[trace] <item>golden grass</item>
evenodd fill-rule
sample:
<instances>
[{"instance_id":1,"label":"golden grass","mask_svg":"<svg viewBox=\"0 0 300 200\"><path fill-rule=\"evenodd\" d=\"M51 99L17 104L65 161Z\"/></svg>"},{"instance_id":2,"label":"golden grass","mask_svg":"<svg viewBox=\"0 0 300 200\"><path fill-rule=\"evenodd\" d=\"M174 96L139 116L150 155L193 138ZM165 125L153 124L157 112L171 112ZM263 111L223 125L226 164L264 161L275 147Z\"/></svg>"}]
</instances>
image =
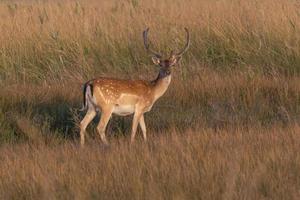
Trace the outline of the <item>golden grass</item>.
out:
<instances>
[{"instance_id":1,"label":"golden grass","mask_svg":"<svg viewBox=\"0 0 300 200\"><path fill-rule=\"evenodd\" d=\"M188 2L178 1L134 0L125 2L111 1L66 1L61 2L55 1L35 2L29 1L13 3L9 2L0 3L1 18L0 23L0 41L1 45L0 70L3 80L8 79L21 82L40 81L47 79L65 79L64 72L71 73L76 76L91 77L96 73L122 74L127 78L134 71L140 68L144 70L149 62L143 47L141 33L147 27L151 27L150 36L155 48L168 54L171 49L180 49L184 42L184 34L183 27L188 27L192 35L192 45L184 60L184 64L191 64L200 63L211 66L253 66L260 68L270 67L291 73L298 72L299 68L299 5L298 1L270 0L257 1L234 0L215 1L201 0L192 0Z\"/></svg>"},{"instance_id":2,"label":"golden grass","mask_svg":"<svg viewBox=\"0 0 300 200\"><path fill-rule=\"evenodd\" d=\"M46 199L155 199L299 199L300 172L299 152L300 138L300 128L297 126L284 129L276 127L270 130L253 128L249 130L225 131L215 131L208 129L200 129L196 131L187 131L183 133L175 130L164 134L151 133L148 144L138 141L133 145L129 145L129 140L119 139L114 139L110 147L105 148L95 141L88 142L87 146L83 149L73 143L66 143L62 145L35 145L25 144L14 146L3 145L0 149L0 198L5 199L17 199L21 198L32 199L40 198Z\"/></svg>"},{"instance_id":3,"label":"golden grass","mask_svg":"<svg viewBox=\"0 0 300 200\"><path fill-rule=\"evenodd\" d=\"M299 150L300 83L299 2L292 0L264 0L260 1L230 0L217 1L205 0L192 0L188 1L172 0L161 1L155 0L101 1L92 0L84 1L0 1L0 199L207 199L300 199L300 170ZM183 27L188 27L191 33L191 46L179 66L175 67L170 88L145 117L149 135L149 142L144 145L139 132L136 144L129 146L129 135L132 117L113 117L108 126L107 134L112 146L106 148L102 146L95 130L95 125L99 116L88 129L88 142L84 150L78 147L78 124L84 113L78 112L77 108L81 107L81 84L90 78L98 76L110 76L125 78L154 79L157 73L143 47L141 33L146 27L150 27L150 39L154 48L167 54L173 49L179 50L185 42Z\"/></svg>"},{"instance_id":4,"label":"golden grass","mask_svg":"<svg viewBox=\"0 0 300 200\"><path fill-rule=\"evenodd\" d=\"M83 115L75 110L80 107L81 90L70 90L71 86L75 88L80 86L76 82L61 86L56 82L43 85L9 85L1 91L4 118L0 118L0 122L10 124L0 127L2 131L0 153L0 198L8 199L25 198L64 199L68 198L83 199L262 199L299 199L300 165L298 153L300 141L298 121L299 111L299 77L286 77L279 74L275 75L254 74L249 71L216 72L199 66L201 76L196 74L183 83L177 70L170 89L146 116L149 137L147 144L143 143L140 131L134 145L130 146L128 134L130 129L131 117L123 118L113 117L106 132L111 145L107 148L103 147L95 130L95 122L88 130L88 141L85 148L81 149L78 142L78 124Z\"/></svg>"}]
</instances>

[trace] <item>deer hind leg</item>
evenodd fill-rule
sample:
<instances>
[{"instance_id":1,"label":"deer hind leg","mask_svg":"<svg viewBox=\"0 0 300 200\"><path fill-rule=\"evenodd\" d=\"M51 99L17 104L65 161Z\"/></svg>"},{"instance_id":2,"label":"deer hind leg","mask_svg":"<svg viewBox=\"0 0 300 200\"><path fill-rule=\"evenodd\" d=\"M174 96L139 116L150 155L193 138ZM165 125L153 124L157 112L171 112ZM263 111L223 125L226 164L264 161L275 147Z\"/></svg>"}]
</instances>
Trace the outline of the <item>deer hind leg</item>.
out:
<instances>
[{"instance_id":1,"label":"deer hind leg","mask_svg":"<svg viewBox=\"0 0 300 200\"><path fill-rule=\"evenodd\" d=\"M134 141L135 136L137 129L138 123L140 120L142 113L136 111L134 115L132 124L131 137L131 143L135 142Z\"/></svg>"},{"instance_id":2,"label":"deer hind leg","mask_svg":"<svg viewBox=\"0 0 300 200\"><path fill-rule=\"evenodd\" d=\"M102 112L100 121L97 127L97 130L100 136L103 143L107 145L108 143L107 139L106 138L105 133L106 127L109 121L112 114L113 108L109 108L107 109L102 109Z\"/></svg>"},{"instance_id":3,"label":"deer hind leg","mask_svg":"<svg viewBox=\"0 0 300 200\"><path fill-rule=\"evenodd\" d=\"M144 141L148 140L147 139L146 132L146 127L144 119L144 115L142 114L139 121L139 124L142 130Z\"/></svg>"},{"instance_id":4,"label":"deer hind leg","mask_svg":"<svg viewBox=\"0 0 300 200\"><path fill-rule=\"evenodd\" d=\"M80 140L81 146L83 146L85 142L85 136L84 136L86 129L88 125L93 119L96 115L96 113L95 109L89 108L84 118L83 119L80 123Z\"/></svg>"}]
</instances>

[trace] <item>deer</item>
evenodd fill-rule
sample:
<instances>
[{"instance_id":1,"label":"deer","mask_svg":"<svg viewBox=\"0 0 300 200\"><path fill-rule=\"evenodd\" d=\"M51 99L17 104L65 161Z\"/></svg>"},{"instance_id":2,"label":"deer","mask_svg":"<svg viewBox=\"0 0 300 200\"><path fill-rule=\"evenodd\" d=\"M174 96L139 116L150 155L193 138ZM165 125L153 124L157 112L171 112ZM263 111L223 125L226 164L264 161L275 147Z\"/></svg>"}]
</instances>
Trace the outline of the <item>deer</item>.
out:
<instances>
[{"instance_id":1,"label":"deer","mask_svg":"<svg viewBox=\"0 0 300 200\"><path fill-rule=\"evenodd\" d=\"M106 127L113 113L114 114L121 116L133 115L131 131L131 143L135 142L134 141L138 125L139 124L142 131L144 141L147 141L146 128L144 114L150 111L154 104L166 91L170 85L172 73L171 72L174 65L179 62L182 56L188 49L190 45L190 35L188 29L185 27L186 37L186 43L184 47L180 52L176 53L172 50L168 58L163 58L163 56L157 52L151 49L148 40L149 27L143 31L143 40L146 51L151 57L153 63L159 67L157 78L151 81L143 80L129 80L103 77L92 79L83 84L83 106L82 111L87 110L86 114L80 123L80 142L81 146L84 146L86 128L96 115L99 109L101 112L101 117L97 127L97 131L103 143L108 146L108 142L105 135Z\"/></svg>"}]
</instances>

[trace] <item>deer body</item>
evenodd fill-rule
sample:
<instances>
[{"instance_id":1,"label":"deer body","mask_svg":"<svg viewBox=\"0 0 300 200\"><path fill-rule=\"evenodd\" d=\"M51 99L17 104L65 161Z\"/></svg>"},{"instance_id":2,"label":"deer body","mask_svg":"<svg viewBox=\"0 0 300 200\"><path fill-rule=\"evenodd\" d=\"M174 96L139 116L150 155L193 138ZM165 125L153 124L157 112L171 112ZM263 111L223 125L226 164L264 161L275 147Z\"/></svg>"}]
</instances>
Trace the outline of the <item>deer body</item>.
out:
<instances>
[{"instance_id":1,"label":"deer body","mask_svg":"<svg viewBox=\"0 0 300 200\"><path fill-rule=\"evenodd\" d=\"M150 50L146 40L148 29L144 33L144 42L146 49L155 55L152 59L154 63L160 66L160 70L156 79L152 81L136 80L125 80L110 78L99 78L88 81L84 85L84 108L88 110L80 125L80 132L81 144L84 145L84 135L86 127L96 115L96 111L100 109L102 114L97 129L103 142L107 144L105 133L106 126L112 114L123 116L134 114L133 118L131 136L131 140L133 143L138 124L139 124L142 130L144 140L146 140L146 127L144 119L144 113L150 111L153 105L167 90L171 81L171 69L170 67L176 64L183 52L179 54L171 54L170 59L162 60L160 55L157 54ZM184 52L187 48L189 43L187 43Z\"/></svg>"},{"instance_id":2,"label":"deer body","mask_svg":"<svg viewBox=\"0 0 300 200\"><path fill-rule=\"evenodd\" d=\"M150 111L155 101L165 93L170 83L171 79L171 75L151 82L140 80L124 80L108 78L99 78L88 82L87 84L93 84L93 100L95 105L101 109L103 107L112 107L112 113L117 115L124 116L132 114L138 111L142 112L146 112Z\"/></svg>"}]
</instances>

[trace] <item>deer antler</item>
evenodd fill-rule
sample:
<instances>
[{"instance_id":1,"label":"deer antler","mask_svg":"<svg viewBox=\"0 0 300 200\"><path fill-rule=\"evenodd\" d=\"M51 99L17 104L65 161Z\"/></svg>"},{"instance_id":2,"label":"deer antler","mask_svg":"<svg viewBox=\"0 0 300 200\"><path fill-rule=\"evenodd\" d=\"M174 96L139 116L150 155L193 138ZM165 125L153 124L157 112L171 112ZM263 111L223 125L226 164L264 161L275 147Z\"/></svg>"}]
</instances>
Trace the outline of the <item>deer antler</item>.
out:
<instances>
[{"instance_id":1,"label":"deer antler","mask_svg":"<svg viewBox=\"0 0 300 200\"><path fill-rule=\"evenodd\" d=\"M156 52L151 49L150 50L150 46L148 42L148 34L149 28L147 28L147 29L143 31L143 33L144 45L148 53L150 53L154 55L155 57L159 58L163 57L158 53Z\"/></svg>"},{"instance_id":2,"label":"deer antler","mask_svg":"<svg viewBox=\"0 0 300 200\"><path fill-rule=\"evenodd\" d=\"M176 54L174 55L177 56L181 56L188 50L190 43L190 36L189 32L187 28L184 28L186 32L187 36L187 41L183 49L183 50Z\"/></svg>"}]
</instances>

